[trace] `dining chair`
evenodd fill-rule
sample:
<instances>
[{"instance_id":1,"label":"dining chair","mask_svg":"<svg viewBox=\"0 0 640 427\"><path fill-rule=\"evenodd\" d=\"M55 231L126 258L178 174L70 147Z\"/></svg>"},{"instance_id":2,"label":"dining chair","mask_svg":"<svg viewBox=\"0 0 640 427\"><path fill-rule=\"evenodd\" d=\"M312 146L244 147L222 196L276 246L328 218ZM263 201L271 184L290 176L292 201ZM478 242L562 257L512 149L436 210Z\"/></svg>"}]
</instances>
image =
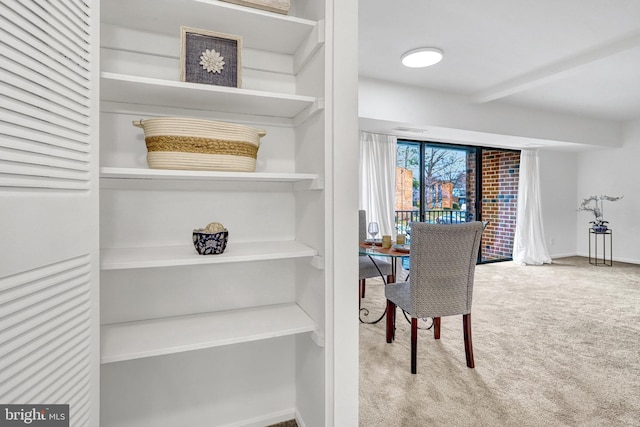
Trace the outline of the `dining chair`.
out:
<instances>
[{"instance_id":1,"label":"dining chair","mask_svg":"<svg viewBox=\"0 0 640 427\"><path fill-rule=\"evenodd\" d=\"M359 255L359 293L361 298L365 298L366 279L384 276L387 276L387 284L395 280L395 279L392 275L392 267L390 262L380 259L376 259L375 263L368 255ZM367 226L365 210L359 210L359 241L361 242L366 240L367 235L366 230Z\"/></svg>"},{"instance_id":2,"label":"dining chair","mask_svg":"<svg viewBox=\"0 0 640 427\"><path fill-rule=\"evenodd\" d=\"M483 227L483 222L475 221L470 223L454 224L442 224L414 223L412 227L410 256L411 264L410 281L390 284L384 288L387 301L387 320L386 339L390 344L395 337L396 305L411 316L411 371L414 375L417 370L417 346L418 318L433 318L434 339L440 339L440 330L441 316L462 315L466 361L469 368L474 368L471 329L471 309L475 269Z\"/></svg>"}]
</instances>

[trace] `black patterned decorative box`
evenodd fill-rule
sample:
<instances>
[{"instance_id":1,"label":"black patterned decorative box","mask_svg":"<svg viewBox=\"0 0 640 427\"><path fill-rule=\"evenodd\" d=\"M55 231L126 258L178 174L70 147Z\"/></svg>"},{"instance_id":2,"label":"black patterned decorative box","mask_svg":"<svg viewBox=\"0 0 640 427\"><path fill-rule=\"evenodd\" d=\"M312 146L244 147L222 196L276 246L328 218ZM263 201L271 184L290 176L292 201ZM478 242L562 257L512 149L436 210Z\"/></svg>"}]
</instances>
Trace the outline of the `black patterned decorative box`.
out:
<instances>
[{"instance_id":1,"label":"black patterned decorative box","mask_svg":"<svg viewBox=\"0 0 640 427\"><path fill-rule=\"evenodd\" d=\"M205 255L222 254L226 248L228 237L228 231L224 231L213 233L203 231L193 230L193 241L196 251L201 255Z\"/></svg>"}]
</instances>

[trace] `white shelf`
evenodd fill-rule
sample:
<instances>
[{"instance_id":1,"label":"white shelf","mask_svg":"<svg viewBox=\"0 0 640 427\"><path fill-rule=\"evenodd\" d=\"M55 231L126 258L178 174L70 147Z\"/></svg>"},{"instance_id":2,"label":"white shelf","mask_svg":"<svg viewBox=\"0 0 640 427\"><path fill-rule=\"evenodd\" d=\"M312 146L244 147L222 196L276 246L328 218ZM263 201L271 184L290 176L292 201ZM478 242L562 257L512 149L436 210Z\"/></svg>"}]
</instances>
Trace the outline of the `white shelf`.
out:
<instances>
[{"instance_id":1,"label":"white shelf","mask_svg":"<svg viewBox=\"0 0 640 427\"><path fill-rule=\"evenodd\" d=\"M154 169L134 168L102 167L100 170L100 179L122 180L125 184L131 180L172 180L181 181L185 180L192 181L229 181L252 182L301 182L308 181L312 182L318 180L318 175L314 174L286 173L233 172L201 171L177 170Z\"/></svg>"},{"instance_id":2,"label":"white shelf","mask_svg":"<svg viewBox=\"0 0 640 427\"><path fill-rule=\"evenodd\" d=\"M106 23L140 30L148 32L173 35L179 38L181 25L242 36L244 47L293 54L318 23L314 21L263 11L213 0L124 0L120 1L110 0L101 2L101 20Z\"/></svg>"},{"instance_id":3,"label":"white shelf","mask_svg":"<svg viewBox=\"0 0 640 427\"><path fill-rule=\"evenodd\" d=\"M101 363L108 363L195 350L309 332L314 330L315 325L312 319L295 303L290 303L244 309L131 322L105 325L101 326Z\"/></svg>"},{"instance_id":4,"label":"white shelf","mask_svg":"<svg viewBox=\"0 0 640 427\"><path fill-rule=\"evenodd\" d=\"M313 97L211 85L176 81L107 72L101 72L100 92L102 101L181 108L210 111L222 111L230 113L293 118L308 108L318 105L317 99Z\"/></svg>"},{"instance_id":5,"label":"white shelf","mask_svg":"<svg viewBox=\"0 0 640 427\"><path fill-rule=\"evenodd\" d=\"M213 255L198 255L193 245L139 248L121 248L115 249L105 248L101 249L101 270L107 270L164 267L256 261L297 258L304 257L312 257L318 254L317 250L295 241L272 241L268 242L249 242L229 243L223 254Z\"/></svg>"}]
</instances>

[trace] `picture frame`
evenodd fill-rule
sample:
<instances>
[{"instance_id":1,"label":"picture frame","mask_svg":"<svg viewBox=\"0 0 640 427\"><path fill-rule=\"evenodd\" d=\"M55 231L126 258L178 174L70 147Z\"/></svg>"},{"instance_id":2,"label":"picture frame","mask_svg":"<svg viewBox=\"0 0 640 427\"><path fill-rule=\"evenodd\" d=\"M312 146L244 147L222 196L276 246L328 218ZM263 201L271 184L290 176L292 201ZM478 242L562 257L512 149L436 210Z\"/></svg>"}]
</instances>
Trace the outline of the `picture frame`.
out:
<instances>
[{"instance_id":1,"label":"picture frame","mask_svg":"<svg viewBox=\"0 0 640 427\"><path fill-rule=\"evenodd\" d=\"M181 25L180 81L241 88L241 76L242 66L241 62L242 42L242 37L223 33L189 27Z\"/></svg>"}]
</instances>

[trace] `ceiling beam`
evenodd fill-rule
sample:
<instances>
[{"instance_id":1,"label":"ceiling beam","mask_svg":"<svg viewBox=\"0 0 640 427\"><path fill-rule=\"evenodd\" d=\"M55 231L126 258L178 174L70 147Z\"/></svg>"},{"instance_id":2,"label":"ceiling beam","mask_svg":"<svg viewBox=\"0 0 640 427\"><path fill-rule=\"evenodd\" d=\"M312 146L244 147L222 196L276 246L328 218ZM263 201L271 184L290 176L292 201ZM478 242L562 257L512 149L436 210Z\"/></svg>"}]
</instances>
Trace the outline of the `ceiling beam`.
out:
<instances>
[{"instance_id":1,"label":"ceiling beam","mask_svg":"<svg viewBox=\"0 0 640 427\"><path fill-rule=\"evenodd\" d=\"M624 51L632 49L640 46L640 34L634 34L632 36L620 39L613 42L568 58L545 67L541 68L506 81L491 88L483 91L478 92L471 97L472 102L480 104L496 100L543 85L563 77L576 69Z\"/></svg>"}]
</instances>

